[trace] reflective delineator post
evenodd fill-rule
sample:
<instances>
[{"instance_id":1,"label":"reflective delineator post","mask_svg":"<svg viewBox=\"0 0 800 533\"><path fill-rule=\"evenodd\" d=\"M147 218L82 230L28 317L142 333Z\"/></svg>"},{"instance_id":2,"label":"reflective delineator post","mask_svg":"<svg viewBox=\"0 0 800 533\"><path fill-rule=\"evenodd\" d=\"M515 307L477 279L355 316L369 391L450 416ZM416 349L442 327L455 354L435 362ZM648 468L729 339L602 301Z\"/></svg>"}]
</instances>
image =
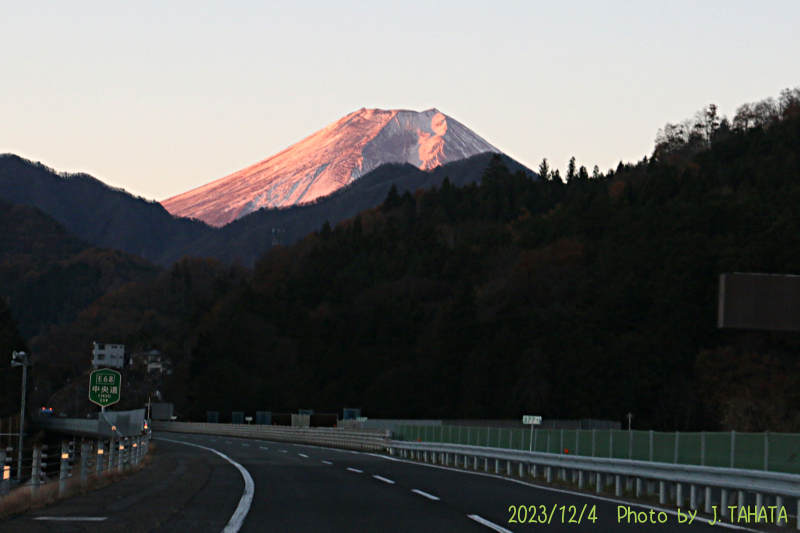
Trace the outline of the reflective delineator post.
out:
<instances>
[{"instance_id":1,"label":"reflective delineator post","mask_svg":"<svg viewBox=\"0 0 800 533\"><path fill-rule=\"evenodd\" d=\"M10 470L11 466L6 464L7 458L7 453L5 448L0 451L0 468L2 468L2 477L0 480L0 496L8 494L10 487L10 476L11 472Z\"/></svg>"},{"instance_id":2,"label":"reflective delineator post","mask_svg":"<svg viewBox=\"0 0 800 533\"><path fill-rule=\"evenodd\" d=\"M69 471L69 441L62 441L60 459L59 486L59 496L63 496L66 494Z\"/></svg>"},{"instance_id":3,"label":"reflective delineator post","mask_svg":"<svg viewBox=\"0 0 800 533\"><path fill-rule=\"evenodd\" d=\"M96 474L99 478L102 474L105 458L104 455L104 445L102 441L98 440L97 443L97 450L95 468Z\"/></svg>"}]
</instances>

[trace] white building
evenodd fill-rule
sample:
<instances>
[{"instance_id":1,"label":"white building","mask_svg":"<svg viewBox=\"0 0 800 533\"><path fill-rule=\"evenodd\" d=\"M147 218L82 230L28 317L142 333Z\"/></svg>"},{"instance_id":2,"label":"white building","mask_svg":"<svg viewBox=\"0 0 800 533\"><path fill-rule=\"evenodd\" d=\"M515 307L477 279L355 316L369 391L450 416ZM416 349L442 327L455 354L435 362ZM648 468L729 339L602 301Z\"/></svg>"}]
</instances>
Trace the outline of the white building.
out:
<instances>
[{"instance_id":1,"label":"white building","mask_svg":"<svg viewBox=\"0 0 800 533\"><path fill-rule=\"evenodd\" d=\"M92 365L95 370L99 367L123 368L125 359L124 354L125 349L124 345L118 344L108 344L93 342L93 354Z\"/></svg>"}]
</instances>

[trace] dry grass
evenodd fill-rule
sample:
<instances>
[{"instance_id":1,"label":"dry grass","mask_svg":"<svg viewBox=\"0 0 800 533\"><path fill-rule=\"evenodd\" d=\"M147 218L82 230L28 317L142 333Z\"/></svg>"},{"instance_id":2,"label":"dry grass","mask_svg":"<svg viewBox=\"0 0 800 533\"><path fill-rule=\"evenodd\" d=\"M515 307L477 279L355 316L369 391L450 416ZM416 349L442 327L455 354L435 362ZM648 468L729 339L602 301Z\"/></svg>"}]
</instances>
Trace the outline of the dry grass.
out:
<instances>
[{"instance_id":1,"label":"dry grass","mask_svg":"<svg viewBox=\"0 0 800 533\"><path fill-rule=\"evenodd\" d=\"M148 453L136 467L127 467L122 473L116 469L110 470L104 470L102 476L89 475L86 483L81 485L78 467L74 469L75 475L69 479L66 492L63 496L59 496L59 483L57 479L49 483L40 485L36 496L32 497L32 490L30 486L24 486L13 490L7 495L0 498L0 521L15 515L42 508L62 500L86 494L121 480L139 471L151 462L151 454L155 451L155 446L151 441Z\"/></svg>"}]
</instances>

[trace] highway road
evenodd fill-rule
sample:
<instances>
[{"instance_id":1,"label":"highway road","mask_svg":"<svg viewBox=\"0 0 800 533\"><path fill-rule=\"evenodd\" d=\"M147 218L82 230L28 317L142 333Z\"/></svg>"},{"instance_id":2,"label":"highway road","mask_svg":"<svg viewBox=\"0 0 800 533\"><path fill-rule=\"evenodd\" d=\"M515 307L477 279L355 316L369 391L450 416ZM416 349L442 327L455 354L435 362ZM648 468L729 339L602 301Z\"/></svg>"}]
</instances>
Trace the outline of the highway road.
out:
<instances>
[{"instance_id":1,"label":"highway road","mask_svg":"<svg viewBox=\"0 0 800 533\"><path fill-rule=\"evenodd\" d=\"M673 509L660 516L666 522L658 524L660 508L589 494L576 494L503 476L401 460L387 456L300 445L224 437L159 433L155 436L158 449L152 464L132 477L90 495L82 496L0 523L0 531L12 533L67 532L129 533L148 532L223 532L261 533L266 532L502 532L507 531L590 532L755 531L746 524L709 524L698 516L690 523L680 523ZM629 507L644 524L618 520L619 506ZM509 520L520 517L520 512L537 522L515 523Z\"/></svg>"}]
</instances>

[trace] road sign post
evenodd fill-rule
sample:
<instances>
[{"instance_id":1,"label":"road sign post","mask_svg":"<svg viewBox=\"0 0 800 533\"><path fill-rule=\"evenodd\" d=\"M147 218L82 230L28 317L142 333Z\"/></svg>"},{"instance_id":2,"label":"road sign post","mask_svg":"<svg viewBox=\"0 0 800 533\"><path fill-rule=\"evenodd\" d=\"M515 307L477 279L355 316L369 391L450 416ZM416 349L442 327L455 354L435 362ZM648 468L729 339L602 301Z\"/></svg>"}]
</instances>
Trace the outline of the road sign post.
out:
<instances>
[{"instance_id":1,"label":"road sign post","mask_svg":"<svg viewBox=\"0 0 800 533\"><path fill-rule=\"evenodd\" d=\"M531 425L531 434L529 446L529 451L533 451L533 446L534 426L541 424L542 420L541 416L528 415L523 415L522 423L526 425Z\"/></svg>"}]
</instances>

